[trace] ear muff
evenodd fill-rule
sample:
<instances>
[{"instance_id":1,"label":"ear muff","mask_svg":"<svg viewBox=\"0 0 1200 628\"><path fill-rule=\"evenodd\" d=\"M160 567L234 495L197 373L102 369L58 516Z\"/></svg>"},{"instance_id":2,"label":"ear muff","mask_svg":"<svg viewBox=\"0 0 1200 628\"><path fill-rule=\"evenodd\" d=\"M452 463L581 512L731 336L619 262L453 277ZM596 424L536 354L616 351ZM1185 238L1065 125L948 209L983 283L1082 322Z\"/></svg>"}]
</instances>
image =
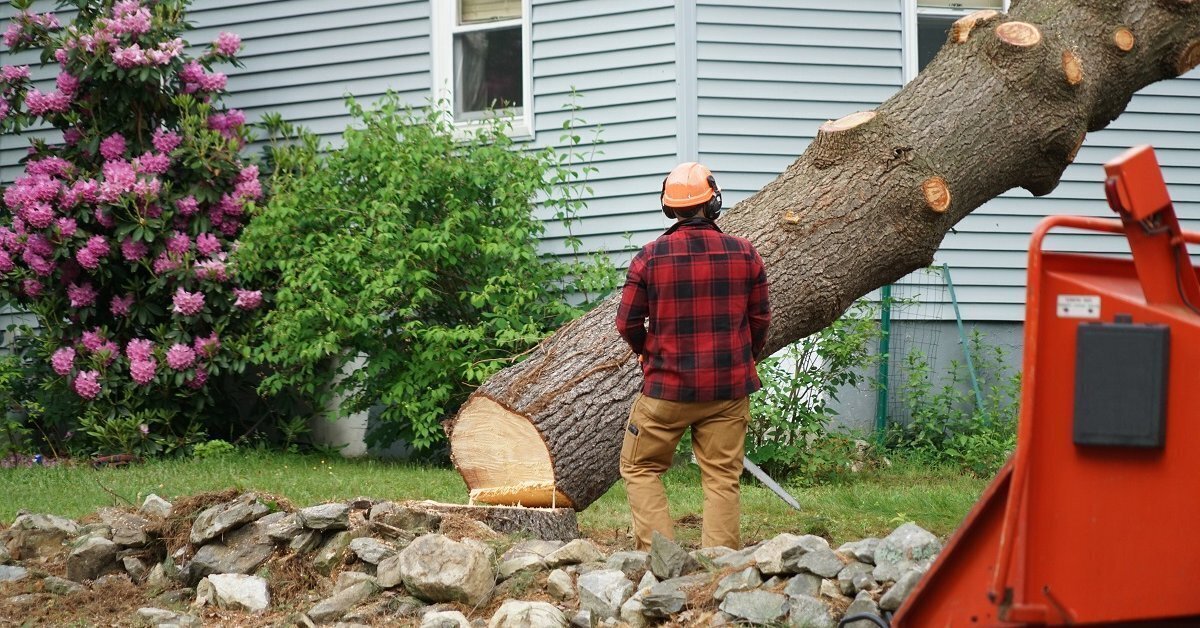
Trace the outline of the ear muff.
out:
<instances>
[{"instance_id":1,"label":"ear muff","mask_svg":"<svg viewBox=\"0 0 1200 628\"><path fill-rule=\"evenodd\" d=\"M668 219L676 219L677 216L673 208L668 206L665 201L665 189L669 177L664 177L662 186L662 190L660 193L660 201L661 209Z\"/></svg>"},{"instance_id":2,"label":"ear muff","mask_svg":"<svg viewBox=\"0 0 1200 628\"><path fill-rule=\"evenodd\" d=\"M711 221L715 221L720 217L723 206L723 200L721 190L717 185L714 176L707 176L707 181L713 191L713 196L706 202L702 211L705 218ZM665 189L665 180L664 182L664 191Z\"/></svg>"}]
</instances>

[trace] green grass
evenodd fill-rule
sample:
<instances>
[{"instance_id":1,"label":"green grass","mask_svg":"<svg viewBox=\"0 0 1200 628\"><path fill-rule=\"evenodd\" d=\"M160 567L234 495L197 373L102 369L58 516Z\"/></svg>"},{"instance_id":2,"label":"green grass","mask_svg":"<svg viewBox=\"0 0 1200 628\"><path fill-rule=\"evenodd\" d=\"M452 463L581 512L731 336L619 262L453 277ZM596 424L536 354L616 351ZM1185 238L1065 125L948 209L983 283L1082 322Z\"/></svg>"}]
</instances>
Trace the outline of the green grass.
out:
<instances>
[{"instance_id":1,"label":"green grass","mask_svg":"<svg viewBox=\"0 0 1200 628\"><path fill-rule=\"evenodd\" d=\"M0 522L10 523L20 510L51 513L77 518L104 506L138 503L151 492L170 499L206 491L234 488L262 491L283 496L299 506L363 496L393 500L426 499L454 503L466 502L466 487L455 470L369 460L359 461L251 450L220 458L159 460L125 468L95 470L81 466L0 470ZM900 523L911 520L941 536L951 533L984 489L987 482L946 469L930 469L902 461L891 468L864 473L848 481L816 488L789 488L804 508L799 513L790 509L770 491L751 481L743 484L743 537L746 542L772 537L780 532L817 533L838 542L886 533ZM630 521L624 488L620 482L579 517L582 528L597 539L624 544ZM673 469L665 478L673 516L677 519L703 510L698 469L689 465ZM699 525L680 525L676 532L682 541L698 543Z\"/></svg>"}]
</instances>

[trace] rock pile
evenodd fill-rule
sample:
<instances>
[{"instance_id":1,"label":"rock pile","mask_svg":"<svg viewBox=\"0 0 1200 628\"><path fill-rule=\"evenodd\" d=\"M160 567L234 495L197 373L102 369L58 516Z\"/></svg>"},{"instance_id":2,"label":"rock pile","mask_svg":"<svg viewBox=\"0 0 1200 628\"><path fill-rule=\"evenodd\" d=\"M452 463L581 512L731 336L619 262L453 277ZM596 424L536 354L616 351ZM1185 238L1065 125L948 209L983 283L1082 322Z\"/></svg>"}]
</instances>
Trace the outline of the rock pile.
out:
<instances>
[{"instance_id":1,"label":"rock pile","mask_svg":"<svg viewBox=\"0 0 1200 628\"><path fill-rule=\"evenodd\" d=\"M51 515L22 514L0 536L0 605L37 602L36 597L81 595L100 578L125 578L155 594L158 605L137 610L134 624L162 626L202 626L205 607L246 614L246 621L281 611L271 598L277 587L264 567L273 558L299 559L321 585L299 603L303 610L287 616L284 625L357 624L413 625L421 628L650 626L667 620L688 626L779 625L834 628L843 617L864 613L879 615L897 609L942 548L936 536L908 522L883 539L870 538L833 548L823 537L785 534L743 549L709 548L690 552L658 535L649 552L617 551L607 555L588 539L518 540L486 533L487 542L452 532L442 516L413 504L363 500L319 505L290 512L278 510L274 502L249 492L195 512L182 547L174 548L160 535L173 507L152 495L137 513L108 508L97 513L100 523L83 524ZM5 583L27 583L40 578L39 592L4 597ZM38 567L58 559L65 565L65 579ZM861 619L848 626L866 628L875 624Z\"/></svg>"}]
</instances>

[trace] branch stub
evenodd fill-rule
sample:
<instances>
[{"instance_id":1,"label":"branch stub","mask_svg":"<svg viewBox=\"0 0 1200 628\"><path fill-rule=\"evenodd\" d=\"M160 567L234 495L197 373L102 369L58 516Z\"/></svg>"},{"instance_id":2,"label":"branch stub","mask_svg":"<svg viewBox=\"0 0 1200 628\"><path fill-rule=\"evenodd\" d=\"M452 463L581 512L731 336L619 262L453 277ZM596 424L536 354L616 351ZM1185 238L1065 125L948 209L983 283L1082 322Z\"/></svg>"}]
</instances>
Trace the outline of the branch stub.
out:
<instances>
[{"instance_id":1,"label":"branch stub","mask_svg":"<svg viewBox=\"0 0 1200 628\"><path fill-rule=\"evenodd\" d=\"M1191 70L1200 65L1200 40L1192 40L1180 55L1176 63L1176 69L1179 75L1181 75Z\"/></svg>"},{"instance_id":2,"label":"branch stub","mask_svg":"<svg viewBox=\"0 0 1200 628\"><path fill-rule=\"evenodd\" d=\"M1083 70L1080 57L1070 50L1065 50L1062 55L1062 65L1065 77L1069 85L1075 86L1081 83L1083 79Z\"/></svg>"},{"instance_id":3,"label":"branch stub","mask_svg":"<svg viewBox=\"0 0 1200 628\"><path fill-rule=\"evenodd\" d=\"M997 27L995 33L999 40L1014 47L1027 48L1035 46L1040 42L1042 37L1039 29L1032 24L1016 21L1004 23Z\"/></svg>"},{"instance_id":4,"label":"branch stub","mask_svg":"<svg viewBox=\"0 0 1200 628\"><path fill-rule=\"evenodd\" d=\"M828 121L824 123L819 127L819 131L825 133L834 133L848 130L866 123L873 119L876 115L875 111L865 111L850 114L834 121Z\"/></svg>"},{"instance_id":5,"label":"branch stub","mask_svg":"<svg viewBox=\"0 0 1200 628\"><path fill-rule=\"evenodd\" d=\"M928 207L933 211L939 214L945 213L949 208L951 201L951 193L945 180L940 176L934 176L925 180L922 184L922 190Z\"/></svg>"},{"instance_id":6,"label":"branch stub","mask_svg":"<svg viewBox=\"0 0 1200 628\"><path fill-rule=\"evenodd\" d=\"M1113 34L1113 41L1117 48L1122 52L1128 52L1132 50L1136 42L1136 38L1129 28L1122 26L1117 29Z\"/></svg>"},{"instance_id":7,"label":"branch stub","mask_svg":"<svg viewBox=\"0 0 1200 628\"><path fill-rule=\"evenodd\" d=\"M976 26L978 26L999 16L997 11L988 9L984 10L976 11L955 21L950 30L950 40L957 44L965 43Z\"/></svg>"}]
</instances>

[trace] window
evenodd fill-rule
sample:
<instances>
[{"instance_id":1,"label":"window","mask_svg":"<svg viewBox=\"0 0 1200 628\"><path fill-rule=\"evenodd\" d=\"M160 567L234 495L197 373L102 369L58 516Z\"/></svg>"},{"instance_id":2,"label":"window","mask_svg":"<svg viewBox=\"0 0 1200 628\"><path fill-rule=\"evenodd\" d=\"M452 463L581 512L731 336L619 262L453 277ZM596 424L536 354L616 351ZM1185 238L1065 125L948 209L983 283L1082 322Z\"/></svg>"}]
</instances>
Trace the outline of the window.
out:
<instances>
[{"instance_id":1,"label":"window","mask_svg":"<svg viewBox=\"0 0 1200 628\"><path fill-rule=\"evenodd\" d=\"M455 123L466 124L485 118L490 110L501 111L512 119L516 134L529 135L531 127L529 28L529 0L433 0L433 75L436 98L446 100Z\"/></svg>"},{"instance_id":2,"label":"window","mask_svg":"<svg viewBox=\"0 0 1200 628\"><path fill-rule=\"evenodd\" d=\"M910 55L911 62L915 63L913 74L923 69L934 57L944 44L949 31L954 22L965 15L978 10L991 9L999 11L1007 11L1009 0L917 0L915 38L915 50L915 56Z\"/></svg>"}]
</instances>

